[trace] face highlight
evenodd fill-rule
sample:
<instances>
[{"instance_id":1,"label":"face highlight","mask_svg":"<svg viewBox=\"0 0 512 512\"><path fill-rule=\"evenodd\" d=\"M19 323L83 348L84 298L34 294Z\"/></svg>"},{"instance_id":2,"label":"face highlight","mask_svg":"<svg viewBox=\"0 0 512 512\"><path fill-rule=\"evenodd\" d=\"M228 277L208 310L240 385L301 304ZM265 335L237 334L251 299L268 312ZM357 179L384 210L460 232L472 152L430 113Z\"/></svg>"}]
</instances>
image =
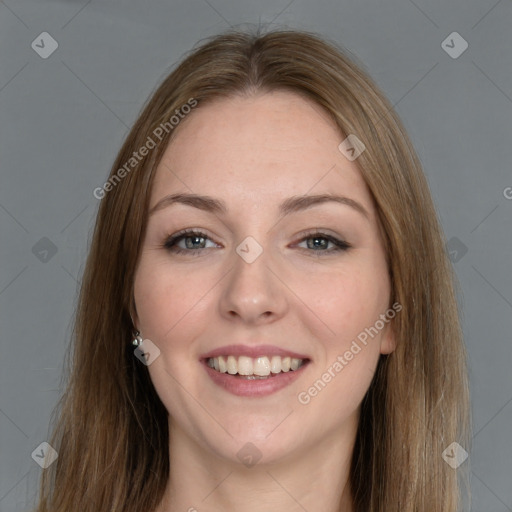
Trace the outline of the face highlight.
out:
<instances>
[{"instance_id":1,"label":"face highlight","mask_svg":"<svg viewBox=\"0 0 512 512\"><path fill-rule=\"evenodd\" d=\"M350 161L337 149L343 137L319 106L289 92L274 92L248 97L235 97L201 105L180 125L156 172L150 204L150 215L134 286L137 328L160 349L160 355L148 368L155 387L170 416L172 430L206 454L240 463L239 450L249 442L257 446L262 462L273 462L304 454L330 439L355 431L360 404L370 384L380 355L395 348L389 321L355 351L351 347L365 329L372 328L390 306L390 281L374 203L354 160ZM307 391L331 368L330 377L313 397ZM350 351L340 372L332 365ZM305 403L297 398L305 393L311 398Z\"/></svg>"}]
</instances>

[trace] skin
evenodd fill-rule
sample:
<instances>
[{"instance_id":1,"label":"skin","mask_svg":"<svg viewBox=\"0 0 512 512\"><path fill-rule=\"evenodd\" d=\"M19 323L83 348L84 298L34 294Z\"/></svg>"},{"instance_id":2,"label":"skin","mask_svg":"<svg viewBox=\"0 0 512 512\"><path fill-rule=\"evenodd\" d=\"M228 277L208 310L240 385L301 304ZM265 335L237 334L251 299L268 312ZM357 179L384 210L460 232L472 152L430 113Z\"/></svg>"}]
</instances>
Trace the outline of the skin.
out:
<instances>
[{"instance_id":1,"label":"skin","mask_svg":"<svg viewBox=\"0 0 512 512\"><path fill-rule=\"evenodd\" d=\"M167 194L195 193L225 201L227 213L211 213L189 205L175 204L156 211L150 216L135 279L136 327L162 351L148 369L158 394L169 412L171 473L164 500L157 511L280 510L299 511L308 510L338 511L340 501L345 511L353 511L348 477L361 403L373 377L380 355L395 350L390 322L306 405L299 403L297 394L308 390L366 328L372 326L390 306L390 280L372 198L356 166L337 149L344 137L319 106L293 93L280 91L218 100L198 107L180 124L156 172L149 211ZM292 384L267 397L238 397L213 384L200 360L202 354L227 344L271 344L309 356L310 362ZM277 208L289 196L339 194L362 204L368 218L351 206L330 201L282 217ZM163 247L168 236L184 229L196 229L208 235L187 250L183 239L178 245L190 252L178 255ZM244 261L234 249L248 236L252 236L264 250L252 264ZM262 457L256 465L247 468L236 455L248 441L254 444ZM352 245L347 251L332 251L333 244L307 232L317 229Z\"/></svg>"}]
</instances>

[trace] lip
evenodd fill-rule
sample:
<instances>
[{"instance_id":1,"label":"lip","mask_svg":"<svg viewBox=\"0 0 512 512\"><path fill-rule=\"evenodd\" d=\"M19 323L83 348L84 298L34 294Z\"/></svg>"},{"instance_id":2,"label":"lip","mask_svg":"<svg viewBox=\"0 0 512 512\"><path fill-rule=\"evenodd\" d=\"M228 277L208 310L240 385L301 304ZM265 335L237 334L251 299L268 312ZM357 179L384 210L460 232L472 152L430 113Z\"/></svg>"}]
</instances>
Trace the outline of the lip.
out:
<instances>
[{"instance_id":1,"label":"lip","mask_svg":"<svg viewBox=\"0 0 512 512\"><path fill-rule=\"evenodd\" d=\"M276 346L268 345L246 346L248 345L227 345L213 350L201 356L200 360L208 375L216 385L229 392L237 396L250 397L263 397L275 393L289 385L301 376L304 370L312 360L305 355L286 350ZM290 357L304 360L303 365L296 370L292 370L273 375L265 379L255 379L251 380L238 376L234 376L227 373L221 373L208 366L207 362L209 358L217 357L226 355L243 356L254 358L265 356L273 356Z\"/></svg>"},{"instance_id":2,"label":"lip","mask_svg":"<svg viewBox=\"0 0 512 512\"><path fill-rule=\"evenodd\" d=\"M208 375L216 385L233 394L238 396L249 397L262 397L270 395L277 392L290 384L300 377L305 369L309 364L309 360L296 370L280 373L265 379L259 379L249 380L242 377L231 375L227 373L221 373L209 367L203 359L203 365Z\"/></svg>"},{"instance_id":3,"label":"lip","mask_svg":"<svg viewBox=\"0 0 512 512\"><path fill-rule=\"evenodd\" d=\"M227 345L213 350L201 356L200 359L205 360L215 357L232 355L236 357L243 356L254 358L266 356L273 356L290 357L300 359L311 359L306 355L297 353L292 351L286 350L276 346L270 345L258 345L254 346L240 345Z\"/></svg>"}]
</instances>

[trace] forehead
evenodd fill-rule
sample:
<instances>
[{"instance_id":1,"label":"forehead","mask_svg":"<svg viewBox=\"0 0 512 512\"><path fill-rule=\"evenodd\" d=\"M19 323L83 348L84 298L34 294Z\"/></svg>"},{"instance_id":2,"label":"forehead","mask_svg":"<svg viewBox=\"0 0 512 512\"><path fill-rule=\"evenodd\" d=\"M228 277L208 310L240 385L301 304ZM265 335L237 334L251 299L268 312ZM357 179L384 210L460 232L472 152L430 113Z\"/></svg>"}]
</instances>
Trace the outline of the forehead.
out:
<instances>
[{"instance_id":1,"label":"forehead","mask_svg":"<svg viewBox=\"0 0 512 512\"><path fill-rule=\"evenodd\" d=\"M355 195L371 212L372 204L370 194L355 162L350 162L337 148L344 138L337 126L321 107L297 94L285 90L246 97L237 96L219 99L197 107L177 128L174 137L166 150L156 173L153 189L153 204L163 195L176 191L235 197L254 200L256 192L258 200L279 200L284 197L314 193L336 192Z\"/></svg>"}]
</instances>

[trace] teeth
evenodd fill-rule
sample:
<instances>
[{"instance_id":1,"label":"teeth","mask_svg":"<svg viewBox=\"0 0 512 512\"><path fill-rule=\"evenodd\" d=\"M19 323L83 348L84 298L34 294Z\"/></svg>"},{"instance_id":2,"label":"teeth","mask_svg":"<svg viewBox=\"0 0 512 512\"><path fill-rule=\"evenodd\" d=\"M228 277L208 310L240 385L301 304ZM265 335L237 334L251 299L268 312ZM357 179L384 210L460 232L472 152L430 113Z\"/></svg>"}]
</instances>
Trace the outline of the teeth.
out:
<instances>
[{"instance_id":1,"label":"teeth","mask_svg":"<svg viewBox=\"0 0 512 512\"><path fill-rule=\"evenodd\" d=\"M304 360L290 357L270 356L272 357L263 356L255 358L244 356L237 357L230 355L228 356L221 356L208 359L207 364L210 367L221 373L227 373L233 376L237 374L248 377L266 377L283 372L294 371L300 368L303 364Z\"/></svg>"},{"instance_id":2,"label":"teeth","mask_svg":"<svg viewBox=\"0 0 512 512\"><path fill-rule=\"evenodd\" d=\"M244 356L240 356L238 360L238 373L241 375L252 375L253 373L253 362L251 358L249 357Z\"/></svg>"},{"instance_id":3,"label":"teeth","mask_svg":"<svg viewBox=\"0 0 512 512\"><path fill-rule=\"evenodd\" d=\"M260 357L256 359L253 365L253 374L255 375L262 376L266 376L270 375L271 371L270 364L268 357Z\"/></svg>"},{"instance_id":4,"label":"teeth","mask_svg":"<svg viewBox=\"0 0 512 512\"><path fill-rule=\"evenodd\" d=\"M270 363L271 371L271 372L275 374L281 372L282 366L281 361L281 357L277 356L272 356Z\"/></svg>"},{"instance_id":5,"label":"teeth","mask_svg":"<svg viewBox=\"0 0 512 512\"><path fill-rule=\"evenodd\" d=\"M227 373L234 375L238 372L238 367L236 358L233 356L228 356L227 359Z\"/></svg>"}]
</instances>

